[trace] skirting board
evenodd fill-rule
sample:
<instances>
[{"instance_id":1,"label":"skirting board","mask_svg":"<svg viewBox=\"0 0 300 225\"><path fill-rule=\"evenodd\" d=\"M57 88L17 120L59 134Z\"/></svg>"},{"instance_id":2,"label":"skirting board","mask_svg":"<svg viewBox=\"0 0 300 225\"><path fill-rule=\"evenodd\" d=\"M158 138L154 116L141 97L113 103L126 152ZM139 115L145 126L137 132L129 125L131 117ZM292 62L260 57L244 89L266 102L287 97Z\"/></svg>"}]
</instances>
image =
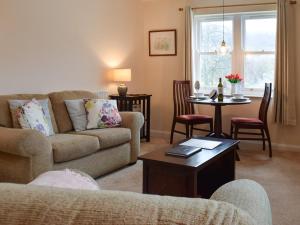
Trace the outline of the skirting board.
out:
<instances>
[{"instance_id":1,"label":"skirting board","mask_svg":"<svg viewBox=\"0 0 300 225\"><path fill-rule=\"evenodd\" d=\"M300 145L293 145L278 143L272 143L272 145L273 149L285 151L283 150L287 150L299 152L300 150ZM166 131L156 130L151 129L151 136L156 137L161 137L169 139L170 137L170 132ZM251 141L243 140L242 142L249 145L253 146L253 147L262 145L260 141ZM179 134L174 133L174 138L179 137L177 138L181 138L184 136ZM265 146L268 148L268 145Z\"/></svg>"}]
</instances>

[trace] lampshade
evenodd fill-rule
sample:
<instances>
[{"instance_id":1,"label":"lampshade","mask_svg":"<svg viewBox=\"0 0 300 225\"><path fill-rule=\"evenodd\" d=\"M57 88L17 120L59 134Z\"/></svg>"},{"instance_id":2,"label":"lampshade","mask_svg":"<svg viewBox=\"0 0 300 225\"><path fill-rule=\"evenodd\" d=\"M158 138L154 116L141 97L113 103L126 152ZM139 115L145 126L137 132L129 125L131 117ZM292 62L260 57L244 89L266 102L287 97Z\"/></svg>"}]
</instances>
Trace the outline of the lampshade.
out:
<instances>
[{"instance_id":1,"label":"lampshade","mask_svg":"<svg viewBox=\"0 0 300 225\"><path fill-rule=\"evenodd\" d=\"M114 81L121 82L126 82L131 81L131 69L113 69L112 72L113 77L112 75Z\"/></svg>"},{"instance_id":2,"label":"lampshade","mask_svg":"<svg viewBox=\"0 0 300 225\"><path fill-rule=\"evenodd\" d=\"M217 52L218 54L223 56L228 54L229 52L229 48L224 40L221 42L221 44L218 49Z\"/></svg>"}]
</instances>

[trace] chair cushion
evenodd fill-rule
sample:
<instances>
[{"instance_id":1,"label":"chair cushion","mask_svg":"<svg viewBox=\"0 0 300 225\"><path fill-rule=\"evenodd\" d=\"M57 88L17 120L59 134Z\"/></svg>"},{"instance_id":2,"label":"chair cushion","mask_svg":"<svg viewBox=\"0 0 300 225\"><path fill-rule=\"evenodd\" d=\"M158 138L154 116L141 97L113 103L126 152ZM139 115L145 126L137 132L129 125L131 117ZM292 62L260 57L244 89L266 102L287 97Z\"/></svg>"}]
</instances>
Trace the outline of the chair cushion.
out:
<instances>
[{"instance_id":1,"label":"chair cushion","mask_svg":"<svg viewBox=\"0 0 300 225\"><path fill-rule=\"evenodd\" d=\"M234 117L231 119L232 123L233 123L237 124L235 123L243 124L241 123L248 124L263 124L263 122L257 118L248 118L238 117Z\"/></svg>"},{"instance_id":2,"label":"chair cushion","mask_svg":"<svg viewBox=\"0 0 300 225\"><path fill-rule=\"evenodd\" d=\"M100 149L104 149L117 146L128 142L131 140L131 133L130 129L126 128L104 128L106 129L101 129L89 130L77 132L72 132L72 134L87 135L99 138L100 144Z\"/></svg>"},{"instance_id":3,"label":"chair cushion","mask_svg":"<svg viewBox=\"0 0 300 225\"><path fill-rule=\"evenodd\" d=\"M48 140L51 142L53 150L53 158L55 163L58 163L72 160L80 158L91 154L97 152L100 148L99 139L93 136L82 135L62 134L56 134L56 135L48 137Z\"/></svg>"},{"instance_id":4,"label":"chair cushion","mask_svg":"<svg viewBox=\"0 0 300 225\"><path fill-rule=\"evenodd\" d=\"M185 115L181 115L176 117L176 120L180 122L208 122L212 121L212 117L207 115L193 114L189 114Z\"/></svg>"}]
</instances>

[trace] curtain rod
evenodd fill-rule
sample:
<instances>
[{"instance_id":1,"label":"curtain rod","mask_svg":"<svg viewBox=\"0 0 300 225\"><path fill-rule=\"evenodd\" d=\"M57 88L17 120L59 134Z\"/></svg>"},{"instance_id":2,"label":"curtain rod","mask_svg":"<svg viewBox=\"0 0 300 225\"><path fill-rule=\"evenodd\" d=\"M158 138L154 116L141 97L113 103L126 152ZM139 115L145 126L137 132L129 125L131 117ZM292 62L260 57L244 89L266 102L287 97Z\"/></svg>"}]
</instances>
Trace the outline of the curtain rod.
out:
<instances>
[{"instance_id":1,"label":"curtain rod","mask_svg":"<svg viewBox=\"0 0 300 225\"><path fill-rule=\"evenodd\" d=\"M224 6L225 8L232 7L237 7L250 6L254 6L271 5L275 5L278 3L274 2L268 2L270 3L265 2L267 3L260 3L244 4L227 5ZM218 8L222 8L223 6L224 5L218 5L220 6L215 6L199 7L193 7L192 10L199 9L205 9ZM288 2L293 5L298 3L297 2L296 0L292 0ZM183 11L183 8L179 8L179 11Z\"/></svg>"}]
</instances>

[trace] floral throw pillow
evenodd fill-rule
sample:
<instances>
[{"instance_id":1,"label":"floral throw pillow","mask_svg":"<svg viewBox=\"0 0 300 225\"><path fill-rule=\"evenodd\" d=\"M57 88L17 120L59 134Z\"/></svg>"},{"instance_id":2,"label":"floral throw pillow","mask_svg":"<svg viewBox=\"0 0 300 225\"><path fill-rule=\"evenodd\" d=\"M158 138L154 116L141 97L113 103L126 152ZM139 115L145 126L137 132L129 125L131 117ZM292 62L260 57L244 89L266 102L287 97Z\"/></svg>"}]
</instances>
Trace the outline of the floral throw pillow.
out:
<instances>
[{"instance_id":1,"label":"floral throw pillow","mask_svg":"<svg viewBox=\"0 0 300 225\"><path fill-rule=\"evenodd\" d=\"M88 122L87 125L87 129L105 128L109 128L119 126L121 122L121 117L118 111L116 100L93 99L85 99L85 106L84 104L87 114L87 118Z\"/></svg>"},{"instance_id":2,"label":"floral throw pillow","mask_svg":"<svg viewBox=\"0 0 300 225\"><path fill-rule=\"evenodd\" d=\"M47 119L44 113L41 105L37 100L33 99L31 101L27 103L20 107L17 111L17 117L20 124L23 129L34 129L42 133L47 136L50 136L51 132L47 122Z\"/></svg>"},{"instance_id":3,"label":"floral throw pillow","mask_svg":"<svg viewBox=\"0 0 300 225\"><path fill-rule=\"evenodd\" d=\"M26 121L22 116L22 114L18 111L22 110L22 106L32 100L8 100L11 113L13 125L14 128L26 128L24 127L30 128ZM55 134L53 129L50 112L49 109L49 99L40 99L42 100L37 100L38 102L42 107L44 113L46 117L47 121L50 131L50 135L54 135ZM21 124L22 122L22 126Z\"/></svg>"}]
</instances>

